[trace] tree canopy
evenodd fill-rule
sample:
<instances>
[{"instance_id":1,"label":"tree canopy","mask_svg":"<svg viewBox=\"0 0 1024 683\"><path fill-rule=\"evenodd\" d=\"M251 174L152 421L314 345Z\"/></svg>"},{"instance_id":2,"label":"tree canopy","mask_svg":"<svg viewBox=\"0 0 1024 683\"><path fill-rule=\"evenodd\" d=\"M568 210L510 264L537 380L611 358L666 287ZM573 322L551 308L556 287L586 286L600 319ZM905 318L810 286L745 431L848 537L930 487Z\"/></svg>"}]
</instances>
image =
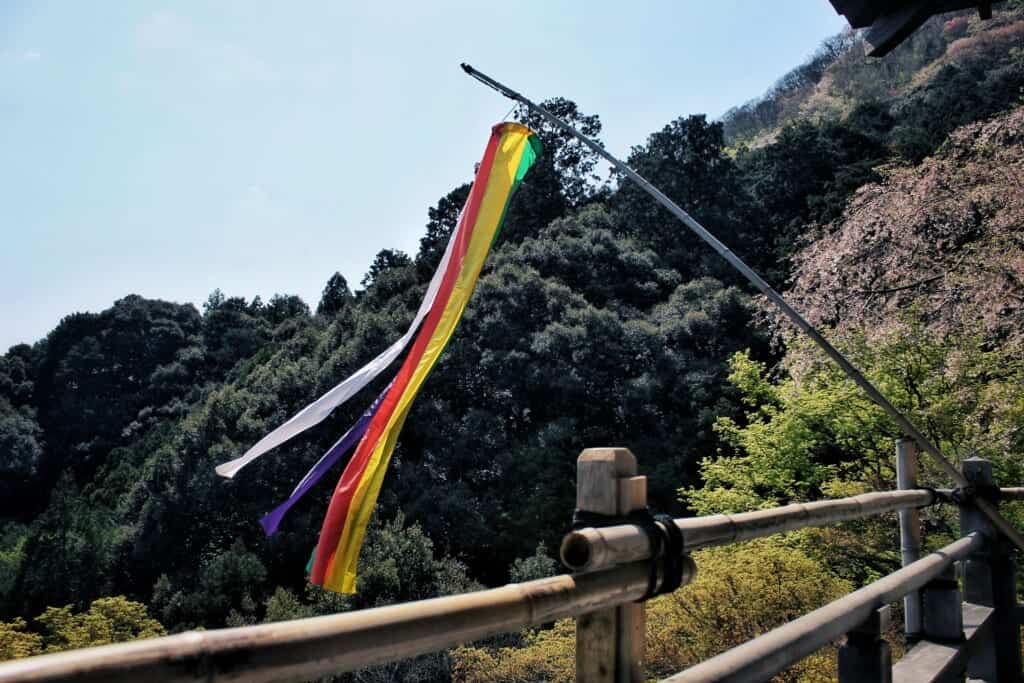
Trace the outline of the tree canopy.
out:
<instances>
[{"instance_id":1,"label":"tree canopy","mask_svg":"<svg viewBox=\"0 0 1024 683\"><path fill-rule=\"evenodd\" d=\"M303 573L332 489L326 482L295 506L276 535L267 539L256 521L280 500L384 386L381 378L311 431L284 444L229 481L213 472L369 360L409 326L470 189L459 183L429 207L416 255L383 246L355 287L340 273L329 274L315 308L291 294L265 300L213 291L201 308L129 295L99 313L72 313L36 344L14 346L0 360L0 659L180 630L275 621L393 603L545 576L559 570L553 556L574 507L575 456L586 446L629 446L640 458L653 507L680 515L750 509L892 486L892 423L779 322L745 283L670 215L622 177L603 178L596 154L520 108L517 117L537 129L546 151L518 191L463 320L414 405L392 461L363 553L361 592L345 599L307 586ZM758 102L713 121L704 115L678 116L632 148L628 161L788 294L950 453L990 455L1005 481L1019 481L1024 414L1021 398L1021 144L1024 10L1015 3L985 26L962 12L931 22L881 62L865 62L852 35L834 37ZM702 554L699 583L653 604L649 629L655 670L667 673L898 566L893 525L856 524L788 536L779 548L756 545ZM567 676L570 627L563 623L404 663L357 672L351 680L559 680ZM600 136L601 120L563 97L544 103L590 137ZM759 576L769 566L782 573L792 589L767 594ZM829 678L825 660L810 660L789 678ZM954 532L955 519L929 517L936 539Z\"/></svg>"}]
</instances>

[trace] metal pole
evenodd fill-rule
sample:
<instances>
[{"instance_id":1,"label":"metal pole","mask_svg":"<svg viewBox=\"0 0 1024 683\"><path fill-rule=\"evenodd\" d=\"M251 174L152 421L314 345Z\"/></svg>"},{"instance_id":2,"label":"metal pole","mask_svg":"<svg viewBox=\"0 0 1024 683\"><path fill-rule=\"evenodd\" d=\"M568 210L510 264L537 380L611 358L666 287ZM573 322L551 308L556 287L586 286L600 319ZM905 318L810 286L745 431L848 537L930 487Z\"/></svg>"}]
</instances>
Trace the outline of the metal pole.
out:
<instances>
[{"instance_id":1,"label":"metal pole","mask_svg":"<svg viewBox=\"0 0 1024 683\"><path fill-rule=\"evenodd\" d=\"M863 623L877 609L902 597L907 591L919 588L953 566L955 562L975 551L985 543L983 535L972 533L904 568L808 614L662 681L662 683L675 683L732 681L738 683L767 680Z\"/></svg>"},{"instance_id":2,"label":"metal pole","mask_svg":"<svg viewBox=\"0 0 1024 683\"><path fill-rule=\"evenodd\" d=\"M937 447L912 423L854 366L836 349L799 313L758 274L691 216L657 188L625 164L571 126L522 95L464 63L460 65L466 73L505 96L525 105L559 128L572 135L643 189L727 261L771 301L794 324L806 334L877 404L897 423L905 435L917 442L958 486L964 487L968 484L959 471L948 461ZM985 501L979 501L978 506L992 521L994 525L1020 549L1024 551L1024 537L1018 532L1000 515L995 507Z\"/></svg>"},{"instance_id":3,"label":"metal pole","mask_svg":"<svg viewBox=\"0 0 1024 683\"><path fill-rule=\"evenodd\" d=\"M902 566L908 566L919 559L922 545L922 540L919 508L908 508L899 511L900 546ZM896 459L897 485L900 490L917 489L917 448L913 441L906 439L901 439L896 442ZM905 632L909 641L919 638L921 630L921 600L919 592L914 591L904 596L905 624Z\"/></svg>"}]
</instances>

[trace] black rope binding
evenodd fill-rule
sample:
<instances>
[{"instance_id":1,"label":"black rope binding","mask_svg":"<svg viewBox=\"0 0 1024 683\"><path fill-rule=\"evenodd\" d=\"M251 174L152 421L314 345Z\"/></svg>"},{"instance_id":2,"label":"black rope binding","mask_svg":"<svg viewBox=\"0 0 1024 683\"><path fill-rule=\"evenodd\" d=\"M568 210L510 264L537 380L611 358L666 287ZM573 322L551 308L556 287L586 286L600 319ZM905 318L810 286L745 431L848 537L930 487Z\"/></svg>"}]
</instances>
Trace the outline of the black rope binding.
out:
<instances>
[{"instance_id":1,"label":"black rope binding","mask_svg":"<svg viewBox=\"0 0 1024 683\"><path fill-rule=\"evenodd\" d=\"M576 509L573 514L572 529L576 530L589 527L599 528L624 524L631 524L640 528L648 538L651 548L651 557L650 572L647 591L637 602L643 602L657 595L673 592L682 585L685 564L683 556L684 544L683 536L670 515L661 513L654 513L646 507L621 516L609 515ZM663 559L663 575L662 586L658 588L658 560L659 554Z\"/></svg>"},{"instance_id":2,"label":"black rope binding","mask_svg":"<svg viewBox=\"0 0 1024 683\"><path fill-rule=\"evenodd\" d=\"M960 487L947 491L940 490L929 486L920 486L919 489L928 491L932 494L934 503L939 504L952 504L960 506L973 506L978 499L982 499L992 503L998 503L1002 494L999 486L992 484L972 484L965 487Z\"/></svg>"},{"instance_id":3,"label":"black rope binding","mask_svg":"<svg viewBox=\"0 0 1024 683\"><path fill-rule=\"evenodd\" d=\"M985 500L991 503L998 503L1001 496L1001 492L999 487L993 484L971 484L967 486L959 488L953 490L952 495L953 501L961 505L974 505L976 500L980 499Z\"/></svg>"},{"instance_id":4,"label":"black rope binding","mask_svg":"<svg viewBox=\"0 0 1024 683\"><path fill-rule=\"evenodd\" d=\"M932 504L949 504L954 502L953 497L948 493L930 486L919 486L918 489L928 491L932 496Z\"/></svg>"}]
</instances>

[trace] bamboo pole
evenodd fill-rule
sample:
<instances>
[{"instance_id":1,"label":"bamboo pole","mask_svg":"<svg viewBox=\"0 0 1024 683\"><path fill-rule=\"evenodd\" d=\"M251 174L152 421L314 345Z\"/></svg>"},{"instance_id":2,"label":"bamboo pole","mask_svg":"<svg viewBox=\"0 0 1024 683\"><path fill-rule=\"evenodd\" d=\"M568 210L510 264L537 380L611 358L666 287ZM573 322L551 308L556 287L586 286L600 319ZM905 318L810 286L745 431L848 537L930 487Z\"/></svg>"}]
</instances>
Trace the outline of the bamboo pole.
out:
<instances>
[{"instance_id":1,"label":"bamboo pole","mask_svg":"<svg viewBox=\"0 0 1024 683\"><path fill-rule=\"evenodd\" d=\"M917 589L947 572L956 563L985 546L986 539L982 534L974 532L877 581L808 614L664 680L663 683L716 682L727 681L741 683L767 680L856 627L870 617L873 611L900 598L909 591Z\"/></svg>"},{"instance_id":2,"label":"bamboo pole","mask_svg":"<svg viewBox=\"0 0 1024 683\"><path fill-rule=\"evenodd\" d=\"M189 632L172 636L34 657L0 664L0 683L58 682L83 683L222 681L273 681L315 678L424 654L501 633L513 631L636 601L648 590L649 564L641 561L606 571L575 575L562 575L483 591L335 615L238 628Z\"/></svg>"},{"instance_id":3,"label":"bamboo pole","mask_svg":"<svg viewBox=\"0 0 1024 683\"><path fill-rule=\"evenodd\" d=\"M684 548L688 552L705 547L719 546L812 526L821 526L909 508L924 507L935 503L935 496L928 489L869 493L847 498L789 505L777 508L736 514L723 514L674 520L684 537ZM566 566L576 571L592 571L610 566L643 560L650 557L650 546L646 535L634 525L618 525L609 527L580 529L565 536L561 546L561 557Z\"/></svg>"}]
</instances>

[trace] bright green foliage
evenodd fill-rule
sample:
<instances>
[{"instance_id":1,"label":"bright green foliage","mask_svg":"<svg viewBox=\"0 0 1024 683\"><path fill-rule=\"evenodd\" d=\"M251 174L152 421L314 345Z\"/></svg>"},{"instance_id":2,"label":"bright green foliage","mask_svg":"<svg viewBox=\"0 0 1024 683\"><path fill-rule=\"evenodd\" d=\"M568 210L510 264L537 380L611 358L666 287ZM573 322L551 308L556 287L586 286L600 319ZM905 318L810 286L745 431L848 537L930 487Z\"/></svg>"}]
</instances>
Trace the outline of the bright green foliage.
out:
<instances>
[{"instance_id":1,"label":"bright green foliage","mask_svg":"<svg viewBox=\"0 0 1024 683\"><path fill-rule=\"evenodd\" d=\"M647 603L646 667L648 676L662 678L748 640L780 624L793 619L849 592L852 585L830 573L824 566L797 550L762 541L750 544L694 553L699 575L693 584ZM452 651L454 680L493 683L570 682L575 680L575 632L572 620L562 620L549 629L527 632L523 648L462 647ZM780 681L822 681L834 679L834 651L828 649L796 665L792 670L776 678Z\"/></svg>"},{"instance_id":2,"label":"bright green foliage","mask_svg":"<svg viewBox=\"0 0 1024 683\"><path fill-rule=\"evenodd\" d=\"M567 619L556 622L550 629L525 632L523 646L492 649L484 647L471 646L459 647L452 651L452 677L454 681L478 683L532 683L539 680L548 683L570 683L575 680L575 626L573 621Z\"/></svg>"},{"instance_id":3,"label":"bright green foliage","mask_svg":"<svg viewBox=\"0 0 1024 683\"><path fill-rule=\"evenodd\" d=\"M415 599L545 575L558 570L541 548L555 548L573 506L574 457L584 447L613 443L633 449L650 479L650 502L659 509L680 514L679 486L698 511L739 510L892 486L892 425L832 370L798 347L780 368L746 284L673 219L627 182L600 184L593 153L523 110L547 149L518 192L464 319L413 408L394 455L362 557L360 594L353 599L307 587L303 573L332 490L333 474L292 510L278 534L267 539L257 524L383 387L389 372L316 428L279 447L228 482L213 475L213 466L234 457L381 351L410 323L469 189L459 184L433 206L416 257L383 249L355 292L339 274L329 278L315 315L294 295L251 300L214 291L202 309L128 296L101 313L70 314L40 343L11 348L0 362L0 619L29 618L51 605L84 606L107 594L144 601L170 630L295 618ZM699 115L678 117L634 149L629 160L778 286L794 281L792 267L831 274L799 260L798 246L825 240L879 184L857 193L868 179L896 177L878 166L902 163L942 144L950 125L1012 105L1022 68L1016 43L1019 1L987 25L957 14L948 26L931 22L891 59L870 63L855 53L855 40L833 40L780 83L777 112L760 106L773 129L806 104L815 113L739 150L726 148L726 126ZM954 455L982 446L1006 482L1021 480L1013 464L1024 443L1012 429L1022 421L1019 366L1000 349L1001 336L947 339L913 328L844 341L858 362ZM887 521L784 537L786 546L856 584L894 567L893 525ZM971 230L957 230L965 255L950 292L972 283L974 263L990 268L1014 297L1020 280L1009 237L998 261L973 256ZM443 655L356 673L352 680L445 679L449 660ZM971 188L962 226L985 221L1013 236L1015 214L991 221L993 193L1014 205L1004 187ZM542 650L557 650L561 627L487 642L491 651L528 638ZM558 97L547 104L591 135L600 132L600 120ZM985 126L960 130L984 144L1009 147L1016 132L986 137ZM525 678L557 677L551 665L530 661ZM939 184L953 176L925 163L904 173L931 172ZM887 207L868 218L905 227ZM990 313L1012 328L1014 319L994 305ZM942 151L955 161L962 146L946 144ZM950 533L950 518L928 519Z\"/></svg>"},{"instance_id":4,"label":"bright green foliage","mask_svg":"<svg viewBox=\"0 0 1024 683\"><path fill-rule=\"evenodd\" d=\"M510 581L517 583L553 576L559 572L560 566L558 561L547 554L543 544L539 544L532 556L524 558L518 558L514 561L510 570Z\"/></svg>"},{"instance_id":5,"label":"bright green foliage","mask_svg":"<svg viewBox=\"0 0 1024 683\"><path fill-rule=\"evenodd\" d=\"M43 639L41 635L28 631L26 621L21 618L16 618L10 622L0 622L0 661L32 656L43 653Z\"/></svg>"},{"instance_id":6,"label":"bright green foliage","mask_svg":"<svg viewBox=\"0 0 1024 683\"><path fill-rule=\"evenodd\" d=\"M41 628L41 633L29 632L25 619L17 618L8 623L0 622L0 661L34 655L155 637L165 635L165 629L158 621L150 617L144 604L128 600L123 595L95 600L85 612L75 612L71 605L60 607L49 607L35 619Z\"/></svg>"},{"instance_id":7,"label":"bright green foliage","mask_svg":"<svg viewBox=\"0 0 1024 683\"><path fill-rule=\"evenodd\" d=\"M788 375L773 376L743 353L733 357L731 379L742 393L749 408L743 420L722 417L716 425L725 446L716 457L701 461L704 486L681 489L682 498L700 514L739 511L895 488L894 441L901 434L893 422L830 363L823 362L815 349L796 347L787 360ZM869 370L870 379L954 461L976 454L993 460L997 481L1016 482L1022 478L1024 403L1018 390L1024 383L1024 365L1009 352L983 343L979 337L940 338L916 324L907 324L870 335L854 334L843 347L855 364ZM828 528L795 532L784 541L825 562L833 571L858 583L874 580L899 565L896 529L889 518L872 518ZM926 541L937 547L956 535L955 510L936 508L924 512L932 531ZM920 483L944 487L948 481L926 454L920 456ZM1012 521L1023 521L1015 508L1006 508Z\"/></svg>"},{"instance_id":8,"label":"bright green foliage","mask_svg":"<svg viewBox=\"0 0 1024 683\"><path fill-rule=\"evenodd\" d=\"M263 621L266 623L311 617L315 614L312 607L304 603L293 593L286 588L278 587L266 603L266 608Z\"/></svg>"},{"instance_id":9,"label":"bright green foliage","mask_svg":"<svg viewBox=\"0 0 1024 683\"><path fill-rule=\"evenodd\" d=\"M86 612L75 614L70 606L48 608L37 620L45 630L44 640L47 653L159 636L165 633L164 627L156 620L150 617L144 605L120 596L95 600Z\"/></svg>"},{"instance_id":10,"label":"bright green foliage","mask_svg":"<svg viewBox=\"0 0 1024 683\"><path fill-rule=\"evenodd\" d=\"M742 422L723 416L715 426L733 453L702 461L703 488L684 490L687 502L702 514L777 505L792 500L817 499L844 486L859 485L875 490L893 487L893 440L900 435L896 425L835 367L821 359L816 350L805 347L802 352L790 354L788 376L772 381L763 365L740 353L732 359L730 380L737 386L749 408ZM1024 364L999 348L993 349L979 337L941 338L919 325L908 323L885 332L852 334L844 349L857 366L868 369L869 377L894 404L909 415L941 449L954 458L975 454L993 458L1004 481L1019 480L1019 454L1024 443L1017 432L1024 419L1024 402L1018 394L1024 378ZM938 472L923 455L923 484L936 479Z\"/></svg>"}]
</instances>

